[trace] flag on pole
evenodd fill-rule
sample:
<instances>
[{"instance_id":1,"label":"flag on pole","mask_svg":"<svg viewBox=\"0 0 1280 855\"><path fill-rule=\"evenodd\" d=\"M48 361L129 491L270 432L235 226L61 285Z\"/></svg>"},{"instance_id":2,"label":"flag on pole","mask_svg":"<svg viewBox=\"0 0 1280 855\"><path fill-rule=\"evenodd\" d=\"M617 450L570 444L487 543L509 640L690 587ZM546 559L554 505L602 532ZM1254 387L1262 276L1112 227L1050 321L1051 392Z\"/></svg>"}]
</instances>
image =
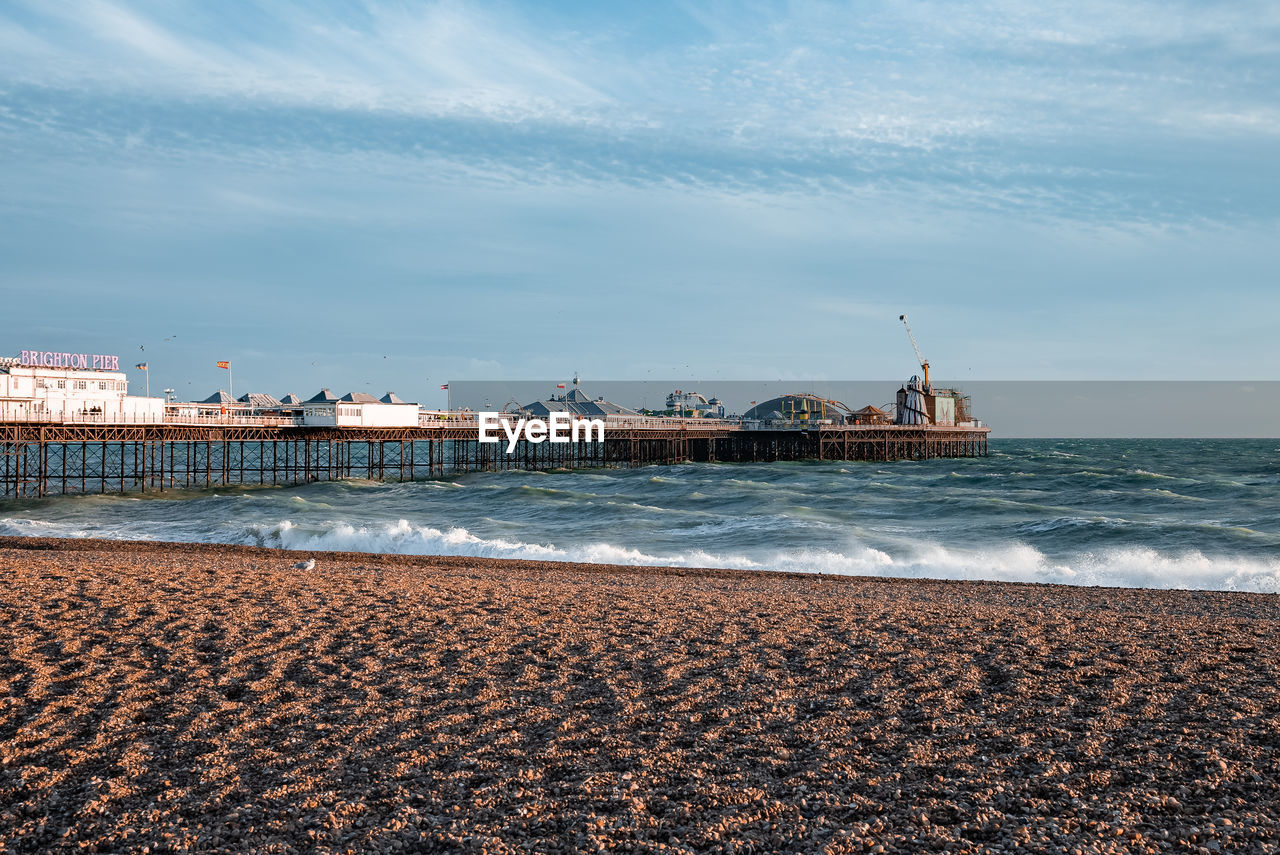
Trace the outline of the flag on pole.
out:
<instances>
[{"instance_id":1,"label":"flag on pole","mask_svg":"<svg viewBox=\"0 0 1280 855\"><path fill-rule=\"evenodd\" d=\"M144 371L148 371L148 363L143 362L142 363L138 363L135 367L140 370Z\"/></svg>"},{"instance_id":2,"label":"flag on pole","mask_svg":"<svg viewBox=\"0 0 1280 855\"><path fill-rule=\"evenodd\" d=\"M231 366L229 361L219 361L216 363L218 368L225 369L229 370Z\"/></svg>"},{"instance_id":3,"label":"flag on pole","mask_svg":"<svg viewBox=\"0 0 1280 855\"><path fill-rule=\"evenodd\" d=\"M445 383L440 386L441 391L442 390L446 390L449 388L449 384Z\"/></svg>"},{"instance_id":4,"label":"flag on pole","mask_svg":"<svg viewBox=\"0 0 1280 855\"><path fill-rule=\"evenodd\" d=\"M562 389L566 388L566 384L562 383L556 385L558 389Z\"/></svg>"}]
</instances>

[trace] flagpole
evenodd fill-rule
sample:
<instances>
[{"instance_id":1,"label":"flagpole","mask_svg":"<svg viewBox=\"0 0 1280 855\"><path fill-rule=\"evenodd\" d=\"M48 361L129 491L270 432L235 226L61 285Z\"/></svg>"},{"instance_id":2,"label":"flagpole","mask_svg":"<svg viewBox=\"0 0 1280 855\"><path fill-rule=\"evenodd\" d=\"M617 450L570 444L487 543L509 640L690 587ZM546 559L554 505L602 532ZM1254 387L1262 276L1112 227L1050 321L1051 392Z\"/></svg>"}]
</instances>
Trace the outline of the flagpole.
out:
<instances>
[{"instance_id":1,"label":"flagpole","mask_svg":"<svg viewBox=\"0 0 1280 855\"><path fill-rule=\"evenodd\" d=\"M144 369L144 373L146 377L146 396L150 399L149 386L149 369Z\"/></svg>"},{"instance_id":2,"label":"flagpole","mask_svg":"<svg viewBox=\"0 0 1280 855\"><path fill-rule=\"evenodd\" d=\"M232 370L230 362L228 362L229 386L229 393L233 400L233 403L235 400L233 379Z\"/></svg>"}]
</instances>

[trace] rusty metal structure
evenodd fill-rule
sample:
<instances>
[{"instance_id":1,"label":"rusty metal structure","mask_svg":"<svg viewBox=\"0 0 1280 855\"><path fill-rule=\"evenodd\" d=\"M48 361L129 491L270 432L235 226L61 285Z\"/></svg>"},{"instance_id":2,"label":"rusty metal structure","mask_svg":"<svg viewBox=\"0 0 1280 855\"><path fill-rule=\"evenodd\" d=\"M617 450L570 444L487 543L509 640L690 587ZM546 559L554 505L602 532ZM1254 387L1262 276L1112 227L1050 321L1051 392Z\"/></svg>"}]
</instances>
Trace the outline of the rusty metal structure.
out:
<instances>
[{"instance_id":1,"label":"rusty metal structure","mask_svg":"<svg viewBox=\"0 0 1280 855\"><path fill-rule=\"evenodd\" d=\"M283 485L341 479L410 480L447 477L468 472L509 469L542 470L635 466L699 461L866 460L883 461L986 456L988 428L926 426L816 424L806 429L746 430L738 423L697 420L641 419L608 429L605 440L562 443L518 441L511 455L504 444L479 443L475 424L466 421L405 428L312 427L288 424L81 424L0 421L0 498L34 498L62 494L150 492L238 485Z\"/></svg>"}]
</instances>

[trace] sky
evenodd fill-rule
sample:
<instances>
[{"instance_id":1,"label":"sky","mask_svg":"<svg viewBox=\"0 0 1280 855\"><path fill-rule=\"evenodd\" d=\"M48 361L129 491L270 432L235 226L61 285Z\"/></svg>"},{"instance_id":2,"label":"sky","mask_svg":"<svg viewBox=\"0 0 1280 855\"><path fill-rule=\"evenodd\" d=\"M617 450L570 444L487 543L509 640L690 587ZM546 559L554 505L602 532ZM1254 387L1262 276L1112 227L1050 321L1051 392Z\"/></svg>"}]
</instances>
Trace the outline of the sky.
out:
<instances>
[{"instance_id":1,"label":"sky","mask_svg":"<svg viewBox=\"0 0 1280 855\"><path fill-rule=\"evenodd\" d=\"M944 380L1280 380L1280 3L513 3L0 2L0 350L103 352L150 364L152 392L171 386L188 400L227 385L216 360L233 361L236 392L388 391L439 406L445 381L556 378L851 379L905 377L918 369L897 315L906 311L936 378Z\"/></svg>"}]
</instances>

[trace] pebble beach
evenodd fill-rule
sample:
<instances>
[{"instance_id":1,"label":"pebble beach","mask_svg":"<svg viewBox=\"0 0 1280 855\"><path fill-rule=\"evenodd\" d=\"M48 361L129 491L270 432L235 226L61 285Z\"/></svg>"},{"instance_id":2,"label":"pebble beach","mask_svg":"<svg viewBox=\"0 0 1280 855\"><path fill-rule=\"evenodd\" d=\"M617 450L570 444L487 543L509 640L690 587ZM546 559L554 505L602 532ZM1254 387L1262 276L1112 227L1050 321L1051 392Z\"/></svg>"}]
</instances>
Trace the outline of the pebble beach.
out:
<instances>
[{"instance_id":1,"label":"pebble beach","mask_svg":"<svg viewBox=\"0 0 1280 855\"><path fill-rule=\"evenodd\" d=\"M1280 848L1280 602L1275 595L870 578L825 575L271 550L233 546L2 537L0 544L0 852L956 852L1272 852Z\"/></svg>"}]
</instances>

